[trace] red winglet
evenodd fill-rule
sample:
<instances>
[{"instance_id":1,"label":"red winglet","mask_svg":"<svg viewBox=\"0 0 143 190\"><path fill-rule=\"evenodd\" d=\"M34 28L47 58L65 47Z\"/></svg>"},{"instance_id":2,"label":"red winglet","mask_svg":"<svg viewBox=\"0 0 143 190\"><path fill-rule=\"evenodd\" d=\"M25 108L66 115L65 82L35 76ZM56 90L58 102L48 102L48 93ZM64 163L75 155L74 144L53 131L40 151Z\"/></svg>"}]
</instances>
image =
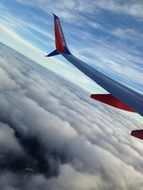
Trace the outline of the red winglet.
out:
<instances>
[{"instance_id":1,"label":"red winglet","mask_svg":"<svg viewBox=\"0 0 143 190\"><path fill-rule=\"evenodd\" d=\"M54 17L54 21L55 37L55 42L56 50L55 50L49 54L45 56L47 57L56 56L54 55L62 54L66 54L71 55L71 53L68 48L66 42L66 41L64 37L64 33L63 33L59 18L59 17L54 14L53 13Z\"/></svg>"},{"instance_id":2,"label":"red winglet","mask_svg":"<svg viewBox=\"0 0 143 190\"><path fill-rule=\"evenodd\" d=\"M132 112L136 112L134 110L127 105L122 102L110 94L91 94L91 98L92 98L99 101L112 106L120 109Z\"/></svg>"},{"instance_id":3,"label":"red winglet","mask_svg":"<svg viewBox=\"0 0 143 190\"><path fill-rule=\"evenodd\" d=\"M55 21L54 19L55 27L55 38L56 48L59 52L63 53L64 52L64 48L65 44L62 30L61 29L60 23L58 17L55 16Z\"/></svg>"},{"instance_id":4,"label":"red winglet","mask_svg":"<svg viewBox=\"0 0 143 190\"><path fill-rule=\"evenodd\" d=\"M53 13L54 17L54 21L55 33L55 42L56 48L59 53L66 53L70 54L70 52L66 44L66 42L62 29L59 18L54 14Z\"/></svg>"},{"instance_id":5,"label":"red winglet","mask_svg":"<svg viewBox=\"0 0 143 190\"><path fill-rule=\"evenodd\" d=\"M131 133L131 135L135 137L143 140L143 130L133 130Z\"/></svg>"}]
</instances>

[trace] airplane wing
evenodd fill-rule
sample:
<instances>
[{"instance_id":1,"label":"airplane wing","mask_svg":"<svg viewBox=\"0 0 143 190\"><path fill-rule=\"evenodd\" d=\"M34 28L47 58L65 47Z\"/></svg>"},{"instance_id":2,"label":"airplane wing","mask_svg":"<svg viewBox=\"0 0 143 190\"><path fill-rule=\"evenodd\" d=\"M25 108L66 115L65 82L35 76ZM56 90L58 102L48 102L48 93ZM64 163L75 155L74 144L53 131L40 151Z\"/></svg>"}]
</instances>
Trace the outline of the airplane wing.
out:
<instances>
[{"instance_id":1,"label":"airplane wing","mask_svg":"<svg viewBox=\"0 0 143 190\"><path fill-rule=\"evenodd\" d=\"M68 47L66 43L62 28L60 22L59 18L54 13L54 22L55 38L55 42L56 50L55 50L46 57L49 57L60 54L77 68L87 76L90 78L107 91L110 93L108 94L91 94L91 98L95 99L96 100L120 109L132 112L136 112L142 116L143 116L143 95L118 82L102 73L99 71L93 68L84 62L77 58L70 52ZM143 139L143 130L132 130L131 135L141 139Z\"/></svg>"}]
</instances>

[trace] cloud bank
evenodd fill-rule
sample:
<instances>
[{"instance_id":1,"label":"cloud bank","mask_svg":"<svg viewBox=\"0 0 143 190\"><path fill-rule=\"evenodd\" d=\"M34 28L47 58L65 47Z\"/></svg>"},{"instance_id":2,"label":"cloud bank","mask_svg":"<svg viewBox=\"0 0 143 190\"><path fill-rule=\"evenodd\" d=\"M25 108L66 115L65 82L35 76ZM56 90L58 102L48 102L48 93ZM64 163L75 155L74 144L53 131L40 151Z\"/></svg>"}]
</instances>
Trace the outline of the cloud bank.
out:
<instances>
[{"instance_id":1,"label":"cloud bank","mask_svg":"<svg viewBox=\"0 0 143 190\"><path fill-rule=\"evenodd\" d=\"M0 139L0 187L5 190L29 189L56 190L91 190L96 189L100 190L125 189L134 189L141 190L143 185L142 179L143 165L142 161L143 151L142 152L143 145L141 141L130 136L130 130L142 127L141 123L125 112L121 111L91 100L88 93L60 77L36 64L20 54L0 43Z\"/></svg>"}]
</instances>

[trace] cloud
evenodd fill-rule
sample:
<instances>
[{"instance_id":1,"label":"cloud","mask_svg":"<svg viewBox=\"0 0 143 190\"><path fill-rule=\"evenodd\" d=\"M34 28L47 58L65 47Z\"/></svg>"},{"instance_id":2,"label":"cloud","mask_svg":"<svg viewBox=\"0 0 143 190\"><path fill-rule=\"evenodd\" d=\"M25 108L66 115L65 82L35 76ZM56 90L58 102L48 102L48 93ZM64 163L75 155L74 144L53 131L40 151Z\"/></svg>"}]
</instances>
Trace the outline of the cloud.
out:
<instances>
[{"instance_id":1,"label":"cloud","mask_svg":"<svg viewBox=\"0 0 143 190\"><path fill-rule=\"evenodd\" d=\"M0 124L0 144L1 154L4 154L10 152L8 153L14 154L12 153L17 154L21 154L23 153L23 149L22 151L21 147L17 141L17 140L14 135L14 130L10 128L7 124L1 123Z\"/></svg>"},{"instance_id":2,"label":"cloud","mask_svg":"<svg viewBox=\"0 0 143 190\"><path fill-rule=\"evenodd\" d=\"M142 20L143 18L143 13L142 15L141 10L143 6L142 2L140 1L136 2L138 1L123 2L119 0L117 1L107 0L109 1L103 0L98 1L100 2L95 3L95 4L103 9L107 9L107 10L119 13L128 14L126 15L132 16L134 17Z\"/></svg>"},{"instance_id":3,"label":"cloud","mask_svg":"<svg viewBox=\"0 0 143 190\"><path fill-rule=\"evenodd\" d=\"M89 0L84 3L78 0L74 0L70 1L70 3L64 0L60 1L55 1L51 3L50 1L40 0L42 1L36 0L38 1L26 1L16 0L16 1L21 3L39 7L45 11L53 9L54 6L56 12L60 12L60 15L68 19L73 16L69 15L71 14L67 14L71 11L71 12L88 13L95 13L99 11L98 9L102 9L117 13L128 15L142 20L143 19L142 8L142 1L134 1L124 2L120 0L114 1L116 0L104 0L96 1L94 2Z\"/></svg>"},{"instance_id":4,"label":"cloud","mask_svg":"<svg viewBox=\"0 0 143 190\"><path fill-rule=\"evenodd\" d=\"M141 128L142 124L134 118L134 116L94 101L89 98L89 93L49 71L34 63L25 57L0 43L1 48L0 53L1 58L0 60L1 82L2 86L0 89L0 159L0 186L4 189L48 189L52 190L61 189L74 189L78 190L85 189L89 190L94 189L135 189L140 190L142 186L142 172L143 168L142 159L142 141L134 138L129 135L132 129ZM130 180L131 178L136 180Z\"/></svg>"},{"instance_id":5,"label":"cloud","mask_svg":"<svg viewBox=\"0 0 143 190\"><path fill-rule=\"evenodd\" d=\"M86 174L76 170L70 165L69 164L65 164L60 167L60 174L56 180L56 178L50 179L48 183L48 187L50 187L50 189L61 189L59 190L65 189L63 190L68 189L73 190L71 189L84 190L88 190L96 188L99 189L107 189L108 186L105 181L104 183L101 177L97 175L98 176L88 173L90 174L86 173ZM65 182L66 180L66 184Z\"/></svg>"}]
</instances>

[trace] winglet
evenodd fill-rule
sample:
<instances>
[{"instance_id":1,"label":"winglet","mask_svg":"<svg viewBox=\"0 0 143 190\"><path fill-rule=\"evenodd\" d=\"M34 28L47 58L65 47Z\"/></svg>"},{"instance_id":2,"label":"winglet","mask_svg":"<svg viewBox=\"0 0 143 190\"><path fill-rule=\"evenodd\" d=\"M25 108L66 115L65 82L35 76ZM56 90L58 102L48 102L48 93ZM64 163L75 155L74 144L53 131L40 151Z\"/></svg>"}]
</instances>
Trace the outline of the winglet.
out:
<instances>
[{"instance_id":1,"label":"winglet","mask_svg":"<svg viewBox=\"0 0 143 190\"><path fill-rule=\"evenodd\" d=\"M54 17L54 24L55 38L55 42L56 50L51 53L48 55L46 56L48 57L53 56L59 54L71 54L67 46L63 31L61 26L59 17L53 13L52 13Z\"/></svg>"}]
</instances>

